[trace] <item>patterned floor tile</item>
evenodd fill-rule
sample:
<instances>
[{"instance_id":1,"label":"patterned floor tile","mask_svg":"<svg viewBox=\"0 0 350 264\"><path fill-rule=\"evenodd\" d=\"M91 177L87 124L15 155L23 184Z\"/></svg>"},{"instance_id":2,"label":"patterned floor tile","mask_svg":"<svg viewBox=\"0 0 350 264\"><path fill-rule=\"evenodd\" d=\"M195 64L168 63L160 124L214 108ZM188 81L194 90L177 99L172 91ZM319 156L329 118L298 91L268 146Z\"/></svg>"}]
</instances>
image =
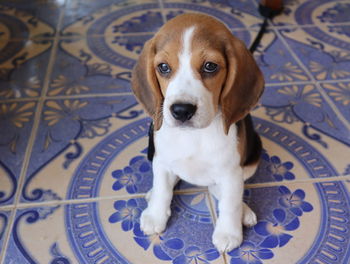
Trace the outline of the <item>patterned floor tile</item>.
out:
<instances>
[{"instance_id":1,"label":"patterned floor tile","mask_svg":"<svg viewBox=\"0 0 350 264\"><path fill-rule=\"evenodd\" d=\"M163 20L160 7L158 1L154 0L140 1L112 1L108 0L98 1L76 1L68 1L65 14L64 25L61 35L67 37L71 36L92 35L104 35L113 36L118 33L136 33L155 32L163 24Z\"/></svg>"},{"instance_id":2,"label":"patterned floor tile","mask_svg":"<svg viewBox=\"0 0 350 264\"><path fill-rule=\"evenodd\" d=\"M316 122L320 111L315 109L311 110L305 110L295 109L296 104L283 107L263 105L253 112L254 121L257 131L260 135L263 141L263 146L264 150L259 168L257 172L247 183L278 182L280 181L289 182L300 180L331 177L346 175L346 169L350 164L347 155L339 155L339 153L349 153L348 138L344 138L348 141L341 140L348 134L343 126L329 133L332 128L327 122L324 124ZM305 114L311 112L315 115L309 120L305 120ZM331 122L337 122L333 112L328 108L333 117L330 117ZM321 110L328 109L326 105ZM276 94L270 97L276 98ZM300 106L301 109L306 106Z\"/></svg>"},{"instance_id":3,"label":"patterned floor tile","mask_svg":"<svg viewBox=\"0 0 350 264\"><path fill-rule=\"evenodd\" d=\"M165 18L168 20L180 14L193 12L198 13L202 13L216 17L221 20L231 29L246 28L250 28L258 26L262 23L262 19L257 11L254 1L250 0L246 1L242 0L236 1L214 1L210 0L198 1L194 0L190 1L184 1L182 0L178 1L166 0L164 3L164 10Z\"/></svg>"},{"instance_id":4,"label":"patterned floor tile","mask_svg":"<svg viewBox=\"0 0 350 264\"><path fill-rule=\"evenodd\" d=\"M146 201L142 198L133 198L108 200L92 203L83 203L64 205L35 207L17 210L17 213L5 260L5 263L54 263L60 260L63 263L174 263L195 263L200 261L207 263L224 264L222 257L214 248L211 242L211 235L213 231L213 226L207 206L205 195L198 194L175 196L172 205L172 216L165 232L160 235L145 236L140 229L139 218L142 211L146 206ZM37 238L35 243L30 243L34 233Z\"/></svg>"},{"instance_id":5,"label":"patterned floor tile","mask_svg":"<svg viewBox=\"0 0 350 264\"><path fill-rule=\"evenodd\" d=\"M350 22L350 17L349 19L348 13L350 9L350 5L348 1L336 0L308 0L302 1L290 0L286 0L288 1L283 1L284 5L284 10L282 15L275 17L273 21L275 25L282 26L299 24L300 25L318 24L335 23L345 23Z\"/></svg>"},{"instance_id":6,"label":"patterned floor tile","mask_svg":"<svg viewBox=\"0 0 350 264\"><path fill-rule=\"evenodd\" d=\"M0 205L12 204L14 200L14 196L16 192L21 171L29 138L32 130L34 115L36 111L36 107L37 103L34 101L26 101L24 102L0 103Z\"/></svg>"},{"instance_id":7,"label":"patterned floor tile","mask_svg":"<svg viewBox=\"0 0 350 264\"><path fill-rule=\"evenodd\" d=\"M332 80L341 80L350 78L350 64L349 60L350 42L350 37L346 33L346 26L322 26L317 27L295 28L280 30L281 33L284 37L289 45L308 69L317 81Z\"/></svg>"},{"instance_id":8,"label":"patterned floor tile","mask_svg":"<svg viewBox=\"0 0 350 264\"><path fill-rule=\"evenodd\" d=\"M329 96L337 107L342 113L345 118L350 122L350 110L349 106L350 102L350 82L339 82L337 83L321 83L321 87L323 87Z\"/></svg>"},{"instance_id":9,"label":"patterned floor tile","mask_svg":"<svg viewBox=\"0 0 350 264\"><path fill-rule=\"evenodd\" d=\"M103 51L99 51L96 46L89 46L90 42L85 39L61 41L56 55L56 59L54 63L47 96L67 95L95 94L104 93L120 93L131 92L130 85L130 69L126 73L126 69L118 67L116 60L123 58L117 52L113 52L113 56L119 58L114 60L114 65L108 62L114 59L106 55L109 61L106 61Z\"/></svg>"},{"instance_id":10,"label":"patterned floor tile","mask_svg":"<svg viewBox=\"0 0 350 264\"><path fill-rule=\"evenodd\" d=\"M267 31L264 36L259 47L257 49L255 53L256 59L259 66L263 73L267 84L301 82L309 81L310 79L307 74L298 63L290 53L287 48L278 36L272 31Z\"/></svg>"},{"instance_id":11,"label":"patterned floor tile","mask_svg":"<svg viewBox=\"0 0 350 264\"><path fill-rule=\"evenodd\" d=\"M57 260L73 263L140 263L141 259L146 263L194 263L198 262L209 263L225 263L211 243L213 225L208 207L208 201L202 192L175 196L172 203L172 215L164 233L154 236L146 236L140 231L139 218L147 203L143 198L130 198L107 200L91 203L84 202L75 204L57 205L18 209L6 254L5 263L48 263ZM349 259L349 230L350 196L343 182L325 182L323 183L299 183L269 187L248 189L245 192L245 199L258 216L258 223L254 228L244 228L244 242L240 247L228 253L226 257L229 263L246 263L253 258L257 261L280 264L282 260L287 263L347 263ZM31 243L33 234L37 237L36 243Z\"/></svg>"},{"instance_id":12,"label":"patterned floor tile","mask_svg":"<svg viewBox=\"0 0 350 264\"><path fill-rule=\"evenodd\" d=\"M230 264L239 263L250 263L253 259L258 263L348 263L350 259L349 224L350 197L342 182L327 182L314 184L308 183L291 184L272 187L249 189L245 197L251 207L257 215L258 219L257 225L245 231L245 238L241 247L228 253L227 258Z\"/></svg>"},{"instance_id":13,"label":"patterned floor tile","mask_svg":"<svg viewBox=\"0 0 350 264\"><path fill-rule=\"evenodd\" d=\"M304 84L302 85L287 85L266 87L266 88L261 100L262 105L266 108L266 112L273 121L281 123L292 123L300 120L322 133L337 139L345 144L350 145L350 140L348 128L342 122L335 113L314 84Z\"/></svg>"},{"instance_id":14,"label":"patterned floor tile","mask_svg":"<svg viewBox=\"0 0 350 264\"><path fill-rule=\"evenodd\" d=\"M0 37L0 100L7 99L35 97L39 97L41 94L41 89L43 88L46 71L50 56L51 51L52 41L34 40L17 40L1 39L1 35Z\"/></svg>"},{"instance_id":15,"label":"patterned floor tile","mask_svg":"<svg viewBox=\"0 0 350 264\"><path fill-rule=\"evenodd\" d=\"M52 96L59 95L68 95L92 93L108 93L131 92L129 83L131 76L131 71L141 50L144 43L154 35L152 34L143 34L139 35L121 35L113 37L98 36L69 39L60 41L54 64L50 82L48 95Z\"/></svg>"},{"instance_id":16,"label":"patterned floor tile","mask_svg":"<svg viewBox=\"0 0 350 264\"><path fill-rule=\"evenodd\" d=\"M0 208L0 256L3 248L4 248L3 246L5 239L6 232L8 228L9 218L10 218L11 212L10 210L1 210Z\"/></svg>"},{"instance_id":17,"label":"patterned floor tile","mask_svg":"<svg viewBox=\"0 0 350 264\"><path fill-rule=\"evenodd\" d=\"M0 30L2 33L9 34L13 39L23 38L25 39L53 37L56 30L55 29L58 23L60 14L62 11L62 6L65 0L49 1L41 1L11 0L3 0L0 4L0 24L1 22Z\"/></svg>"},{"instance_id":18,"label":"patterned floor tile","mask_svg":"<svg viewBox=\"0 0 350 264\"><path fill-rule=\"evenodd\" d=\"M134 96L129 96L118 96L72 99L49 100L45 101L38 131L32 152L23 189L22 200L28 202L39 202L49 200L84 198L113 195L112 185L115 179L105 170L118 164L114 157L129 144L147 134L149 119L142 115L143 111L139 107L133 108L136 103ZM103 185L103 180L98 178L106 176L108 186ZM110 193L100 192L100 188L107 188ZM132 121L140 124L133 126L126 126ZM120 163L118 168L122 167Z\"/></svg>"}]
</instances>

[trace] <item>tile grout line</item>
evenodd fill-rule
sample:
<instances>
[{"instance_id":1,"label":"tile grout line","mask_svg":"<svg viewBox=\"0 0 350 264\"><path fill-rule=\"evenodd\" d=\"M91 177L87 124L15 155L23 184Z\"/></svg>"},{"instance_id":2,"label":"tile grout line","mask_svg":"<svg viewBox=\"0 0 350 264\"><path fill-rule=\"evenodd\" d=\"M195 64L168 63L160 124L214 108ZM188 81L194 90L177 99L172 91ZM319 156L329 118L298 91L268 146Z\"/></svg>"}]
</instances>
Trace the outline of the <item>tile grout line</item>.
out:
<instances>
[{"instance_id":1,"label":"tile grout line","mask_svg":"<svg viewBox=\"0 0 350 264\"><path fill-rule=\"evenodd\" d=\"M79 199L57 200L48 201L32 203L20 203L15 206L7 206L3 207L5 210L29 208L43 206L49 206L62 205L75 204L86 203L101 202L110 200L119 199L144 198L146 195L146 193L139 193L137 194L124 194L108 196L95 197ZM323 178L318 178L302 179L290 181L269 182L255 183L250 183L244 184L244 189L252 189L272 187L283 185L305 184L309 184L329 182L342 182L347 180L350 181L350 174L348 175L338 176ZM203 192L207 194L210 208L210 212L213 219L216 220L215 206L212 197L207 188L197 188L199 189L194 189L174 190L173 195L192 194L200 192Z\"/></svg>"},{"instance_id":2,"label":"tile grout line","mask_svg":"<svg viewBox=\"0 0 350 264\"><path fill-rule=\"evenodd\" d=\"M161 14L163 22L164 25L167 21L166 18L166 17L164 13L165 13L164 4L163 0L157 0L157 1L159 5L160 11L161 9ZM156 33L155 31L154 34Z\"/></svg>"},{"instance_id":3,"label":"tile grout line","mask_svg":"<svg viewBox=\"0 0 350 264\"><path fill-rule=\"evenodd\" d=\"M14 208L12 209L12 213L11 218L8 223L8 228L6 236L4 238L2 249L0 253L0 263L4 264L6 253L8 246L14 223L17 211L17 207L19 203L27 171L28 168L32 150L39 127L40 121L44 100L43 94L44 96L48 89L49 84L49 80L52 72L54 61L58 45L59 37L58 39L60 26L62 25L65 11L66 0L65 1L63 7L61 10L56 27L55 37L52 45L51 52L43 85L43 88L41 92L41 96L38 98L37 103L33 124L28 142L25 153L24 159L22 165L21 171L18 179L18 183L14 201Z\"/></svg>"},{"instance_id":4,"label":"tile grout line","mask_svg":"<svg viewBox=\"0 0 350 264\"><path fill-rule=\"evenodd\" d=\"M294 52L287 42L284 37L276 28L273 29L275 33L284 45L291 55L305 72L312 81L314 82L317 89L319 93L323 96L324 100L328 103L331 108L335 113L339 119L348 130L350 131L350 124L346 119L338 108L324 90L319 83L309 71L307 67L304 64Z\"/></svg>"},{"instance_id":5,"label":"tile grout line","mask_svg":"<svg viewBox=\"0 0 350 264\"><path fill-rule=\"evenodd\" d=\"M139 198L144 198L146 195L146 193L140 193L138 194L124 194L108 196L86 198L80 199L73 199L55 200L39 202L23 203L19 203L15 206L11 205L5 206L0 208L6 210L29 208L41 206L46 206L61 205L72 204L87 203L104 201L116 199ZM254 183L250 183L244 184L244 189L251 189L258 188L271 187L283 185L302 184L309 184L326 182L335 181L341 181L350 180L350 174L346 175L321 178L317 178L299 179L291 181L286 181ZM211 209L215 208L212 198L207 188L189 188L191 189L174 190L173 195L192 194L202 192L208 193ZM215 213L211 215L216 219L216 215Z\"/></svg>"},{"instance_id":6,"label":"tile grout line","mask_svg":"<svg viewBox=\"0 0 350 264\"><path fill-rule=\"evenodd\" d=\"M77 199L71 199L55 200L39 202L22 203L18 203L16 207L21 209L24 208L29 208L41 206L47 206L60 205L73 204L86 203L103 201L116 199L139 198L144 198L146 195L146 193L139 193L137 194L124 194L108 196L96 197ZM207 188L191 188L193 189L175 190L174 190L173 194L176 195L187 194L191 194L201 192L207 192ZM0 211L2 208L7 209L14 209L14 206L11 205L9 206L0 207Z\"/></svg>"}]
</instances>

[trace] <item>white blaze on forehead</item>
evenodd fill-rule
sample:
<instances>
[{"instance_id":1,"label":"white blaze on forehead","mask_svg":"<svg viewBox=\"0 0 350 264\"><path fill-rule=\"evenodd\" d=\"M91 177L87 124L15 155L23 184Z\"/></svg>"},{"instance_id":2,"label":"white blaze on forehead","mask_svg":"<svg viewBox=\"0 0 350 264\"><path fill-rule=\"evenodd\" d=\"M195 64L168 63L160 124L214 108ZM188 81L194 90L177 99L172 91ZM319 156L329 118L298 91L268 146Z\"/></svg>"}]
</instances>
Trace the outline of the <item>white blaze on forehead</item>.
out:
<instances>
[{"instance_id":1,"label":"white blaze on forehead","mask_svg":"<svg viewBox=\"0 0 350 264\"><path fill-rule=\"evenodd\" d=\"M177 54L179 62L179 67L173 79L168 88L170 88L167 94L170 96L178 96L177 100L180 99L182 95L186 95L196 97L197 93L196 88L201 87L202 83L197 79L195 77L194 71L191 65L192 51L191 53L192 42L194 35L195 28L194 26L184 30L181 43L182 46L178 54Z\"/></svg>"},{"instance_id":2,"label":"white blaze on forehead","mask_svg":"<svg viewBox=\"0 0 350 264\"><path fill-rule=\"evenodd\" d=\"M183 35L182 45L182 49L179 55L179 65L183 66L187 66L185 67L181 67L184 68L190 67L191 57L191 50L193 34L195 29L195 27L191 27L191 28L186 29Z\"/></svg>"}]
</instances>

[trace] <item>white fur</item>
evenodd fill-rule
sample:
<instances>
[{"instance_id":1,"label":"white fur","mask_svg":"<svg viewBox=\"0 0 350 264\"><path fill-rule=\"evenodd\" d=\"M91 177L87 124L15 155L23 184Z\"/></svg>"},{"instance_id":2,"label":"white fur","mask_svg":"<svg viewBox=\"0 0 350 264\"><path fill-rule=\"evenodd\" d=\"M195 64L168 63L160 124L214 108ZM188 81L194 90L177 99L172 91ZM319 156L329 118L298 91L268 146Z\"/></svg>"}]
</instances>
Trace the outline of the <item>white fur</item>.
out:
<instances>
[{"instance_id":1,"label":"white fur","mask_svg":"<svg viewBox=\"0 0 350 264\"><path fill-rule=\"evenodd\" d=\"M240 158L237 148L238 142L236 125L231 126L228 135L225 134L222 117L220 111L215 113L211 94L204 86L200 80L196 79L190 64L191 56L191 41L193 37L194 27L185 30L183 37L183 47L179 57L180 66L176 75L170 82L164 99L164 121L161 127L155 134L155 147L156 151L153 162L153 168L154 178L152 191L147 195L148 200L148 206L141 215L141 229L147 234L160 233L165 229L167 221L171 213L170 206L174 184L178 182L178 177L192 184L209 187L209 191L218 199L219 215L213 235L213 243L220 252L228 251L240 245L242 241L242 223L248 226L255 225L256 217L249 207L242 202L243 181L254 173L254 168L245 171L240 165ZM176 102L197 104L197 111L188 124L183 127L172 116L169 109L172 104Z\"/></svg>"}]
</instances>

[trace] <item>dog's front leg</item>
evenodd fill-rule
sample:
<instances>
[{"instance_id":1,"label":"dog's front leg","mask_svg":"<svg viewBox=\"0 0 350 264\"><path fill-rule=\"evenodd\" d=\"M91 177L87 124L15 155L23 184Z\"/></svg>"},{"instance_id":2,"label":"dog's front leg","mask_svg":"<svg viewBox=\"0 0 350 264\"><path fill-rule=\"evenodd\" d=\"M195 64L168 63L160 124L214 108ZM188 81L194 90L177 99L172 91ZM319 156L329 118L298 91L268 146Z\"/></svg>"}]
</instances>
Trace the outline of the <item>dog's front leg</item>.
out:
<instances>
[{"instance_id":1,"label":"dog's front leg","mask_svg":"<svg viewBox=\"0 0 350 264\"><path fill-rule=\"evenodd\" d=\"M219 201L218 204L219 214L213 235L213 243L220 252L229 251L237 247L241 244L243 236L242 233L242 212L243 214L242 201L243 189L244 187L243 182L242 169L239 167L232 171L222 172L222 173L216 187L220 193Z\"/></svg>"},{"instance_id":2,"label":"dog's front leg","mask_svg":"<svg viewBox=\"0 0 350 264\"><path fill-rule=\"evenodd\" d=\"M142 231L146 234L149 235L157 233L161 233L166 227L167 221L171 214L170 205L172 199L173 193L173 189L177 181L177 176L169 171L155 158L153 162L153 189L149 193L148 207L144 210L141 216L140 222Z\"/></svg>"}]
</instances>

